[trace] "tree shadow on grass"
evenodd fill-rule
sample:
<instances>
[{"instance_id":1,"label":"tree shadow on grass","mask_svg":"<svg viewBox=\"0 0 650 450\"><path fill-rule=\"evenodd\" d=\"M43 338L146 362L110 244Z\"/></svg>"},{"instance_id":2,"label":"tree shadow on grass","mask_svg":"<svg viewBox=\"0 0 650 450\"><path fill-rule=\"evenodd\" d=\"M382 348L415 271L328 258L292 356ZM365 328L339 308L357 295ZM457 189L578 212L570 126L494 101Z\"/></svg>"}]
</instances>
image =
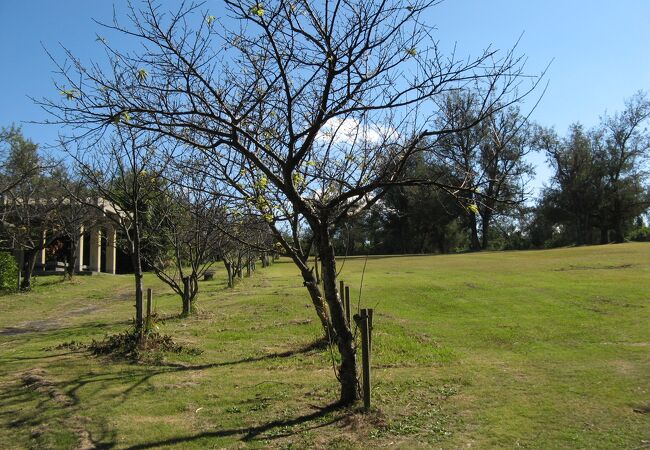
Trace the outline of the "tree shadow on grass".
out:
<instances>
[{"instance_id":1,"label":"tree shadow on grass","mask_svg":"<svg viewBox=\"0 0 650 450\"><path fill-rule=\"evenodd\" d=\"M92 430L87 427L91 420L83 416L83 411L77 408L64 392L59 390L57 382L47 378L47 373L37 368L22 374L21 381L15 381L10 384L3 384L0 394L0 422L14 433L17 439L28 437L30 444L30 448L51 448L64 435L68 438L72 436L79 443L75 448L109 449L115 447L116 433L103 422L96 423Z\"/></svg>"},{"instance_id":2,"label":"tree shadow on grass","mask_svg":"<svg viewBox=\"0 0 650 450\"><path fill-rule=\"evenodd\" d=\"M71 380L63 381L52 379L45 373L47 389L55 391L65 397L66 403L57 402L51 394L40 392L22 385L18 379L11 385L3 385L0 389L0 421L9 421L9 426L17 430L38 427L52 422L53 418L67 424L75 420L76 413L82 413L79 390L89 388L94 392L85 394L101 402L101 395L107 387L116 383L122 384L126 389L117 396L123 399L130 396L142 385L149 385L151 379L155 376L251 363L278 358L285 358L324 349L323 341L315 341L305 345L285 351L237 360L194 365L175 363L167 363L156 366L129 366L118 373L110 372L95 372L96 368ZM161 441L139 444L131 448L152 448L165 445L180 444L206 438L215 438L242 435L241 441L277 438L333 424L352 413L339 408L339 404L331 404L310 413L289 419L275 420L256 426L211 431L188 436L182 436ZM96 448L113 448L115 444L115 430L102 430L99 436L92 437L83 425L79 425L76 434L83 438L91 439ZM313 422L309 427L293 431L286 428ZM277 428L281 428L282 433L273 432L271 436L258 437ZM57 353L50 356L62 356L79 352ZM320 420L335 411L339 411L325 421ZM33 405L23 411L27 404ZM66 359L66 364L73 362Z\"/></svg>"},{"instance_id":3,"label":"tree shadow on grass","mask_svg":"<svg viewBox=\"0 0 650 450\"><path fill-rule=\"evenodd\" d=\"M220 367L240 364L245 363L264 361L269 359L286 358L300 354L307 354L327 348L327 342L321 339L319 339L296 348L281 352L276 352L260 356L244 358L239 360L222 362L220 363L211 363L199 365L191 365L180 363L168 362L159 364L159 366L175 368L179 370L198 370L216 367Z\"/></svg>"},{"instance_id":4,"label":"tree shadow on grass","mask_svg":"<svg viewBox=\"0 0 650 450\"><path fill-rule=\"evenodd\" d=\"M245 358L238 360L213 363L201 364L196 365L170 362L161 363L156 366L159 369L148 373L122 393L123 397L129 394L141 385L148 383L151 378L157 375L188 371L203 370L236 365L280 358L286 358L300 354L306 354L326 348L327 344L322 340L316 340L312 342L297 348L288 350L283 352L277 352L261 356Z\"/></svg>"},{"instance_id":5,"label":"tree shadow on grass","mask_svg":"<svg viewBox=\"0 0 650 450\"><path fill-rule=\"evenodd\" d=\"M124 398L129 396L137 389L142 386L148 386L151 379L157 376L183 372L207 370L214 368L225 367L280 358L286 358L300 354L306 354L326 348L326 344L321 340L317 340L296 348L281 352L272 353L260 356L245 358L238 360L201 364L188 364L169 362L163 362L156 365L150 365L146 366L136 365L129 369L120 370L119 374L90 372L79 376L69 381L58 381L54 383L58 388L62 390L71 398L74 405L79 404L78 391L91 385L97 385L97 391L101 392L105 384L133 379L137 379L132 383L119 395ZM9 394L0 392L0 399ZM123 362L131 362L127 360Z\"/></svg>"},{"instance_id":6,"label":"tree shadow on grass","mask_svg":"<svg viewBox=\"0 0 650 450\"><path fill-rule=\"evenodd\" d=\"M353 414L355 410L345 409L338 403L334 403L323 407L316 407L312 405L317 411L288 419L274 420L257 426L208 431L191 435L175 437L157 441L138 444L128 447L127 450L135 450L153 448L157 448L162 446L183 444L202 439L217 438L242 435L241 441L252 441L260 439L274 439L291 436L301 432L320 428L331 425L340 421ZM313 421L314 423L306 427L291 431L284 431L279 434L274 434L271 436L261 436L266 432L279 428L286 429L286 428L306 424ZM326 421L319 420L331 415Z\"/></svg>"}]
</instances>

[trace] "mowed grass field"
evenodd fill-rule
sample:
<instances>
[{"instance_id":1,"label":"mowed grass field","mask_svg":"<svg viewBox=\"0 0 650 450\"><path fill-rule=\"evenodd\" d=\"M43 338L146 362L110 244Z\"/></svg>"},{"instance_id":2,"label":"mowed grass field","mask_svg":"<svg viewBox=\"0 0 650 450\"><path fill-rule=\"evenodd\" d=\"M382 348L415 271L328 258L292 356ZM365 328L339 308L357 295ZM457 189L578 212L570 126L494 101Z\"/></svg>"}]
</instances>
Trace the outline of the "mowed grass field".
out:
<instances>
[{"instance_id":1,"label":"mowed grass field","mask_svg":"<svg viewBox=\"0 0 650 450\"><path fill-rule=\"evenodd\" d=\"M87 350L63 343L86 342L126 329L133 314L131 276L78 277L71 284L54 277L39 278L32 293L0 297L0 448L118 448L122 449L167 448L448 448L629 449L650 447L650 244L625 244L543 251L368 258L362 290L359 296L364 257L340 262L341 276L352 288L354 305L376 308L373 341L374 411L367 415L354 408L340 411L322 411L339 395L329 350L309 347L319 336L319 326L298 271L285 259L243 280L232 291L225 287L221 264L216 280L202 283L197 316L179 320L180 301L149 274L145 283L154 289L160 331L203 353L164 354L145 364L91 356Z\"/></svg>"}]
</instances>

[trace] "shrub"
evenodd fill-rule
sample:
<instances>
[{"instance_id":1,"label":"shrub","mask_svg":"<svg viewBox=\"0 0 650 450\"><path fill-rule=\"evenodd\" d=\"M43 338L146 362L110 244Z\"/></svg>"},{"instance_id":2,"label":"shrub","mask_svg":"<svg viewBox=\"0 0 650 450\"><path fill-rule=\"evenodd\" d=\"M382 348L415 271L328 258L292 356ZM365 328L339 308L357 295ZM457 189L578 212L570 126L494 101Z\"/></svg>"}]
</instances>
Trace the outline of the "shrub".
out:
<instances>
[{"instance_id":1,"label":"shrub","mask_svg":"<svg viewBox=\"0 0 650 450\"><path fill-rule=\"evenodd\" d=\"M17 285L18 273L18 269L17 264L14 258L10 253L4 252L0 252L0 291L6 291L15 289Z\"/></svg>"},{"instance_id":2,"label":"shrub","mask_svg":"<svg viewBox=\"0 0 650 450\"><path fill-rule=\"evenodd\" d=\"M641 226L631 231L627 236L627 240L645 242L650 241L650 228L645 226Z\"/></svg>"}]
</instances>

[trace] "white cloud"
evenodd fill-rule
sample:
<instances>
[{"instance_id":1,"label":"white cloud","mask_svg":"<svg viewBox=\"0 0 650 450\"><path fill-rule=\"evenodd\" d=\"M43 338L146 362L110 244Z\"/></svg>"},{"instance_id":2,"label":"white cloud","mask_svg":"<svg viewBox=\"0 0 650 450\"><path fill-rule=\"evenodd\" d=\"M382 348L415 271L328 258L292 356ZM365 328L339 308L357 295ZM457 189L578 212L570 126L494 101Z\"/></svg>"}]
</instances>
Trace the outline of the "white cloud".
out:
<instances>
[{"instance_id":1,"label":"white cloud","mask_svg":"<svg viewBox=\"0 0 650 450\"><path fill-rule=\"evenodd\" d=\"M394 128L375 124L360 123L357 119L353 118L339 119L341 118L333 118L324 125L319 132L316 139L321 142L328 143L333 140L335 143L344 144L363 143L376 144L397 138L398 134Z\"/></svg>"}]
</instances>

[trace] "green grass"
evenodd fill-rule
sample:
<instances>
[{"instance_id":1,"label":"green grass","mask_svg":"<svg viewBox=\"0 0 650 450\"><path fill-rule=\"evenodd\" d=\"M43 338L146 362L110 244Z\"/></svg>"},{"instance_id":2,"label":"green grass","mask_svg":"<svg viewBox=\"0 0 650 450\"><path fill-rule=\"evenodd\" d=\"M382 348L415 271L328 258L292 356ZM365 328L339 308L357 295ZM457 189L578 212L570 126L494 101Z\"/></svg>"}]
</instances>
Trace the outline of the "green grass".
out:
<instances>
[{"instance_id":1,"label":"green grass","mask_svg":"<svg viewBox=\"0 0 650 450\"><path fill-rule=\"evenodd\" d=\"M650 435L650 405L650 243L540 251L435 256L369 257L359 305L375 308L373 413L366 415L353 408L342 411L320 410L338 397L329 351L308 348L319 335L319 326L298 272L288 261L281 261L228 290L223 276L202 284L198 316L179 320L180 301L149 274L145 284L154 289L156 309L166 319L160 328L180 343L203 350L203 354L165 354L158 363L136 364L91 356L87 351L56 346L73 341L87 342L126 329L133 314L132 279L127 276L78 277L72 284L53 278L38 278L34 292L0 297L0 448L232 448L497 448L647 448ZM357 305L364 258L350 258L339 266Z\"/></svg>"}]
</instances>

